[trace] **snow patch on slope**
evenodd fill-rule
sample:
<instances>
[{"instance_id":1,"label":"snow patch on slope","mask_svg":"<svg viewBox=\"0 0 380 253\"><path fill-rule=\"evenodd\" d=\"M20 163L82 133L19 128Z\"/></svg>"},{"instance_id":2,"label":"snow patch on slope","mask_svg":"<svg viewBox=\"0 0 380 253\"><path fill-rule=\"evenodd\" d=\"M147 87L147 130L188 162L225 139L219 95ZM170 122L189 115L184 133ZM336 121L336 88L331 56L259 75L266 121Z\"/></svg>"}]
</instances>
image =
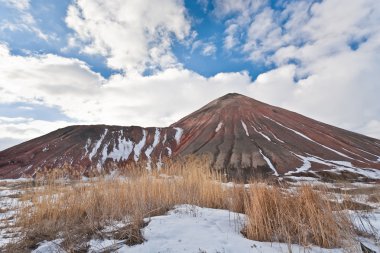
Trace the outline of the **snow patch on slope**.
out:
<instances>
[{"instance_id":1,"label":"snow patch on slope","mask_svg":"<svg viewBox=\"0 0 380 253\"><path fill-rule=\"evenodd\" d=\"M345 171L350 172L361 175L368 178L375 179L380 179L380 171L375 169L367 168L364 169L360 168L354 167L351 162L344 161L326 160L322 158L314 156L311 156L311 155L307 157L293 153L296 156L302 160L304 164L300 167L295 169L295 171L290 171L284 174L287 175L291 175L295 173L308 171L311 167L311 162L313 162L325 165L330 167L332 168L327 171L334 172L343 172Z\"/></svg>"},{"instance_id":2,"label":"snow patch on slope","mask_svg":"<svg viewBox=\"0 0 380 253\"><path fill-rule=\"evenodd\" d=\"M173 128L176 129L175 138L177 145L179 145L183 132L183 129L178 127Z\"/></svg>"},{"instance_id":3,"label":"snow patch on slope","mask_svg":"<svg viewBox=\"0 0 380 253\"><path fill-rule=\"evenodd\" d=\"M248 130L246 125L242 119L241 122L241 123L244 129L247 136L249 136Z\"/></svg>"},{"instance_id":4,"label":"snow patch on slope","mask_svg":"<svg viewBox=\"0 0 380 253\"><path fill-rule=\"evenodd\" d=\"M170 147L166 147L166 148L168 152L168 156L171 157L172 153L172 151Z\"/></svg>"},{"instance_id":5,"label":"snow patch on slope","mask_svg":"<svg viewBox=\"0 0 380 253\"><path fill-rule=\"evenodd\" d=\"M361 175L368 178L373 179L380 179L380 171L375 169L372 169L368 168L364 169L352 167L340 167L338 166L334 169L328 171L335 171L339 172L346 171Z\"/></svg>"},{"instance_id":6,"label":"snow patch on slope","mask_svg":"<svg viewBox=\"0 0 380 253\"><path fill-rule=\"evenodd\" d=\"M303 161L303 165L302 166L295 169L295 171L290 171L284 174L286 175L290 175L294 173L304 172L309 170L311 167L311 162L313 162L323 164L329 166L333 165L332 164L325 161L323 159L312 156L307 157L293 153L291 153L301 159Z\"/></svg>"},{"instance_id":7,"label":"snow patch on slope","mask_svg":"<svg viewBox=\"0 0 380 253\"><path fill-rule=\"evenodd\" d=\"M262 156L270 168L270 169L274 171L274 175L276 176L280 176L279 175L277 171L271 162L269 158L264 155L261 149L259 149L259 151Z\"/></svg>"},{"instance_id":8,"label":"snow patch on slope","mask_svg":"<svg viewBox=\"0 0 380 253\"><path fill-rule=\"evenodd\" d=\"M151 170L151 158L150 156L154 149L158 144L160 139L160 130L157 128L156 127L155 133L154 140L151 146L150 146L146 149L145 154L146 155L148 159L147 168L149 170Z\"/></svg>"},{"instance_id":9,"label":"snow patch on slope","mask_svg":"<svg viewBox=\"0 0 380 253\"><path fill-rule=\"evenodd\" d=\"M146 140L147 131L144 129L142 130L143 136L139 143L137 143L134 147L134 161L138 162L141 152L142 148L145 146Z\"/></svg>"},{"instance_id":10,"label":"snow patch on slope","mask_svg":"<svg viewBox=\"0 0 380 253\"><path fill-rule=\"evenodd\" d=\"M89 151L88 148L89 148L91 144L91 140L92 139L88 138L85 146L85 155L86 157Z\"/></svg>"},{"instance_id":11,"label":"snow patch on slope","mask_svg":"<svg viewBox=\"0 0 380 253\"><path fill-rule=\"evenodd\" d=\"M104 163L108 157L108 149L109 143L105 144L102 151L102 155L100 160L98 161L97 168L98 172L100 172L104 164Z\"/></svg>"},{"instance_id":12,"label":"snow patch on slope","mask_svg":"<svg viewBox=\"0 0 380 253\"><path fill-rule=\"evenodd\" d=\"M108 156L108 157L113 159L113 160L118 162L120 161L127 160L132 152L134 145L134 143L130 140L128 139L127 141L126 138L124 136L123 130L121 130L120 133L118 140L118 145L115 144L113 149Z\"/></svg>"},{"instance_id":13,"label":"snow patch on slope","mask_svg":"<svg viewBox=\"0 0 380 253\"><path fill-rule=\"evenodd\" d=\"M219 122L219 123L216 128L215 131L216 132L217 132L222 128L223 124L223 122Z\"/></svg>"},{"instance_id":14,"label":"snow patch on slope","mask_svg":"<svg viewBox=\"0 0 380 253\"><path fill-rule=\"evenodd\" d=\"M100 138L96 143L94 147L89 155L89 159L92 160L93 156L96 155L96 154L102 143L104 139L108 132L108 128L107 130L106 128L103 134Z\"/></svg>"}]
</instances>

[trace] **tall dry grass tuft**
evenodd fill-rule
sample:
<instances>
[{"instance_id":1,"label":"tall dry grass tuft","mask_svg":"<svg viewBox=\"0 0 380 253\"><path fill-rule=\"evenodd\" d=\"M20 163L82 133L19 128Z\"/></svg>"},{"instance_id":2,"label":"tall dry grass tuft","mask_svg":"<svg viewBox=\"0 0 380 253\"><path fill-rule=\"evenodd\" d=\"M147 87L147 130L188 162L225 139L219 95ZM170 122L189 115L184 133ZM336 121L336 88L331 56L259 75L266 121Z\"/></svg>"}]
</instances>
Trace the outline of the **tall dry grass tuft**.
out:
<instances>
[{"instance_id":1,"label":"tall dry grass tuft","mask_svg":"<svg viewBox=\"0 0 380 253\"><path fill-rule=\"evenodd\" d=\"M261 241L276 241L288 243L295 243L306 246L312 244L327 248L330 248L342 246L346 241L352 239L354 234L354 227L347 213L334 210L330 202L323 193L313 190L311 186L304 185L296 189L291 193L282 191L280 187L271 187L261 184L255 184L250 187L247 197L245 210L248 220L245 232L248 238Z\"/></svg>"}]
</instances>

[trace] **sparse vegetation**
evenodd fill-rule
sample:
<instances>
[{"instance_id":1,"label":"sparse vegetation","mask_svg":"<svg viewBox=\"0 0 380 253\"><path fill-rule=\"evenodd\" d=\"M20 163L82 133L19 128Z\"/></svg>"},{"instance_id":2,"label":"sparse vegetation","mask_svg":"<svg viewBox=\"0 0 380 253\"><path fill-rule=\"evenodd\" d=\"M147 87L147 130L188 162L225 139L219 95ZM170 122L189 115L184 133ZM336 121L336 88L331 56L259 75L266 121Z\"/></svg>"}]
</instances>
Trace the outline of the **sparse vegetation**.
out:
<instances>
[{"instance_id":1,"label":"sparse vegetation","mask_svg":"<svg viewBox=\"0 0 380 253\"><path fill-rule=\"evenodd\" d=\"M22 234L21 240L7 246L6 252L18 252L27 251L43 240L63 239L62 246L70 252L77 252L89 246L85 243L92 238L111 238L124 240L130 245L142 243L144 239L140 230L146 223L147 218L165 213L178 204L191 204L205 207L225 209L247 214L247 223L243 233L250 239L262 241L275 241L305 245L313 244L327 248L343 246L345 240L352 240L355 233L355 228L348 214L341 211L342 206L333 206L325 193L321 195L321 189L315 190L310 186L305 185L292 191L280 184L253 182L248 189L239 184L229 185L221 183L223 178L221 174L211 170L204 159L189 158L179 162L168 162L164 168L150 172L140 165L129 165L121 170L124 174L114 177L105 175L85 180L63 180L65 174L54 172L38 178L32 190L23 195L22 199L27 200L31 203L21 207L17 215L16 226L21 228ZM124 224L111 233L105 229L115 223Z\"/></svg>"},{"instance_id":2,"label":"sparse vegetation","mask_svg":"<svg viewBox=\"0 0 380 253\"><path fill-rule=\"evenodd\" d=\"M291 193L285 193L278 187L271 187L261 184L252 184L248 191L245 211L248 217L248 220L245 232L248 238L260 241L278 241L288 243L295 243L306 246L312 244L327 248L342 246L345 240L352 239L354 234L354 227L348 214L344 212L335 212L331 202L320 192L314 191L311 186L304 185L298 188Z\"/></svg>"},{"instance_id":3,"label":"sparse vegetation","mask_svg":"<svg viewBox=\"0 0 380 253\"><path fill-rule=\"evenodd\" d=\"M368 196L368 201L371 202L376 203L380 203L380 190L378 193L374 193Z\"/></svg>"}]
</instances>

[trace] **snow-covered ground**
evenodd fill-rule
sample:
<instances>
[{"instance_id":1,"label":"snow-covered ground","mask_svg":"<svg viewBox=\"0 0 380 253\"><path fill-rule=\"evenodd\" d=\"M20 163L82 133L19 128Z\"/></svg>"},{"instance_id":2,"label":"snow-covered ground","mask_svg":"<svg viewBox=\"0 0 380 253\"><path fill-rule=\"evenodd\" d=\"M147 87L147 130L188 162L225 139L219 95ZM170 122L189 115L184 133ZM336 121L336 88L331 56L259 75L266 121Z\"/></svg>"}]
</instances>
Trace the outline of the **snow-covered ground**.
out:
<instances>
[{"instance_id":1,"label":"snow-covered ground","mask_svg":"<svg viewBox=\"0 0 380 253\"><path fill-rule=\"evenodd\" d=\"M184 252L192 252L196 253L209 252L221 252L226 253L231 252L242 253L246 252L257 253L289 252L289 245L282 243L259 242L247 239L240 233L245 220L244 215L223 210L206 208L188 205L180 205L166 215L158 216L151 218L150 222L143 230L143 235L146 241L142 244L132 246L128 246L119 240L91 240L89 243L89 252L96 253L105 252L134 253L142 253L165 252L169 253ZM348 252L342 249L325 249L317 247L302 247L298 245L290 245L292 252L327 253L333 253ZM60 240L41 243L39 247L33 253L64 252L59 246ZM351 252L360 252L357 243L350 248ZM380 230L380 216L376 215L376 222L374 223ZM367 245L373 247L377 247L368 240Z\"/></svg>"},{"instance_id":2,"label":"snow-covered ground","mask_svg":"<svg viewBox=\"0 0 380 253\"><path fill-rule=\"evenodd\" d=\"M181 205L168 213L168 215L153 217L148 225L144 230L145 243L131 247L125 246L116 251L122 253L168 252L251 252L289 252L287 244L279 243L260 242L247 239L240 233L245 221L244 215L223 210L213 209L187 205ZM310 252L344 252L338 249L330 250L313 247L306 250ZM293 252L304 252L305 248L296 245L292 245Z\"/></svg>"},{"instance_id":3,"label":"snow-covered ground","mask_svg":"<svg viewBox=\"0 0 380 253\"><path fill-rule=\"evenodd\" d=\"M4 245L11 242L17 236L17 232L12 227L15 221L14 218L16 214L16 211L20 204L19 198L14 197L24 191L12 189L5 186L1 186L0 189L0 246ZM12 181L12 180L6 183L17 183L17 181ZM3 182L5 181L0 181Z\"/></svg>"}]
</instances>

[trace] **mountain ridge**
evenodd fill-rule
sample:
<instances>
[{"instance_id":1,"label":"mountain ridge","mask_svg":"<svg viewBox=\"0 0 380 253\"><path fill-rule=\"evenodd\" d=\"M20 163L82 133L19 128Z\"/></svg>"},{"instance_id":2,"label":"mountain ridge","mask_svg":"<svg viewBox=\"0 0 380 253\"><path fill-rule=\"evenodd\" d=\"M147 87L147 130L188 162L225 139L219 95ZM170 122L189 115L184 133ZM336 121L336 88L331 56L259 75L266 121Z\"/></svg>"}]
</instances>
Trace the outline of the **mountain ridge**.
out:
<instances>
[{"instance_id":1,"label":"mountain ridge","mask_svg":"<svg viewBox=\"0 0 380 253\"><path fill-rule=\"evenodd\" d=\"M90 125L69 126L15 146L0 152L0 177L18 177L22 175L32 175L44 167L50 168L63 166L63 164L88 168L95 167L100 170L110 164L145 161L148 169L161 164L164 158L173 158L193 154L198 155L211 154L212 166L226 174L231 178L247 179L260 176L296 175L321 176L327 173L344 174L352 176L380 179L380 141L376 139L335 127L306 117L300 114L267 104L237 93L229 93L211 102L167 127L158 128L154 127Z\"/></svg>"}]
</instances>

